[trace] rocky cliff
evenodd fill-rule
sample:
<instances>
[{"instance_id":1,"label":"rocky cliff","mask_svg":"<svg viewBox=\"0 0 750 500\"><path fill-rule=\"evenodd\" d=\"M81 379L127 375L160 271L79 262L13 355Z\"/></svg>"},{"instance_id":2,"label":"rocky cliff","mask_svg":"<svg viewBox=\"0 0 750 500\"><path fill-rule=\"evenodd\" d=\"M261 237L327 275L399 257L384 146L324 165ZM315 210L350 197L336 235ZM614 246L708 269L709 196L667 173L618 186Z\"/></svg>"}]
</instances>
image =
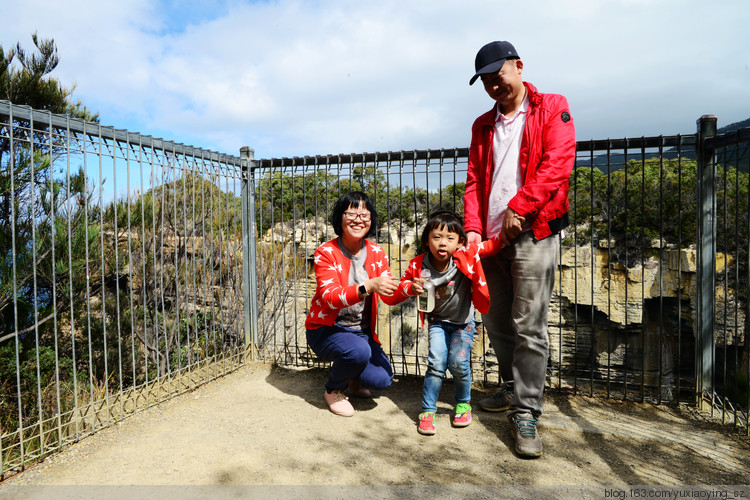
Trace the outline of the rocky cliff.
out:
<instances>
[{"instance_id":1,"label":"rocky cliff","mask_svg":"<svg viewBox=\"0 0 750 500\"><path fill-rule=\"evenodd\" d=\"M662 386L661 396L672 399L674 387L690 388L694 374L695 345L694 340L696 272L696 252L694 248L678 249L654 244L649 257L639 265L628 268L612 260L606 244L564 247L561 252L558 278L549 313L550 363L550 382L566 384L580 378L614 383L621 387ZM412 300L396 308L381 307L379 335L395 359L403 359L406 373L418 372L427 352L426 338L421 332ZM263 236L263 245L282 244L286 255L296 254L311 261L314 250L321 243L335 236L331 226L322 219L277 225ZM732 290L716 287L717 344L744 345L745 309L740 307ZM417 230L413 228L399 233L396 224L388 224L379 234L379 242L388 252L394 276L400 276L414 252ZM478 380L497 380L497 359L485 336L475 339L474 360ZM305 279L305 294L297 293L298 325L302 324L314 284L314 275ZM717 257L717 274L733 264L731 259L720 253ZM297 326L299 340L304 346L304 331Z\"/></svg>"}]
</instances>

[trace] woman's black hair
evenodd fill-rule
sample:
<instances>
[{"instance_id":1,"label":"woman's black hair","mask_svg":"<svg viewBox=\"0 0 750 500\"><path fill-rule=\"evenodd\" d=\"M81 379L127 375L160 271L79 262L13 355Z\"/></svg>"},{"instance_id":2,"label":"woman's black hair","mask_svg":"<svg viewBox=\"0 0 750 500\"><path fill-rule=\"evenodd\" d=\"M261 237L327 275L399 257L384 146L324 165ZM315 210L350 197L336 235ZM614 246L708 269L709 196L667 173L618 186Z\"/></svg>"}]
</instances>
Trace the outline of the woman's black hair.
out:
<instances>
[{"instance_id":1,"label":"woman's black hair","mask_svg":"<svg viewBox=\"0 0 750 500\"><path fill-rule=\"evenodd\" d=\"M463 220L454 211L441 209L436 211L431 214L422 234L420 241L423 252L429 252L429 234L433 229L445 227L448 232L452 232L458 234L460 239L466 242L466 234L463 225Z\"/></svg>"},{"instance_id":2,"label":"woman's black hair","mask_svg":"<svg viewBox=\"0 0 750 500\"><path fill-rule=\"evenodd\" d=\"M371 213L371 224L368 232L364 237L370 237L375 235L377 226L377 215L374 206L368 195L361 191L353 191L341 196L335 203L331 217L331 221L334 231L337 236L341 236L343 231L342 222L343 213L350 208L359 208L363 206Z\"/></svg>"}]
</instances>

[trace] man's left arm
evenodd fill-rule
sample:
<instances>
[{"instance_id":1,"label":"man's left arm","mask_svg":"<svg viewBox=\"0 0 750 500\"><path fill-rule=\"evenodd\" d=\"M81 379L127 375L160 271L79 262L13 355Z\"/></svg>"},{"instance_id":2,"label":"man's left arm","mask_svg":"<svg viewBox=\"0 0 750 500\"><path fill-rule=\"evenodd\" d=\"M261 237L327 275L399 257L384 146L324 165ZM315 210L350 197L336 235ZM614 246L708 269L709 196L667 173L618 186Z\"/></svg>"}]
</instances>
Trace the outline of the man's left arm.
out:
<instances>
[{"instance_id":1,"label":"man's left arm","mask_svg":"<svg viewBox=\"0 0 750 500\"><path fill-rule=\"evenodd\" d=\"M525 218L535 217L555 195L562 186L566 186L575 162L576 139L573 119L570 113L567 98L557 95L556 104L547 118L542 131L542 155L534 172L517 194L509 203L509 207ZM533 156L531 150L529 154Z\"/></svg>"}]
</instances>

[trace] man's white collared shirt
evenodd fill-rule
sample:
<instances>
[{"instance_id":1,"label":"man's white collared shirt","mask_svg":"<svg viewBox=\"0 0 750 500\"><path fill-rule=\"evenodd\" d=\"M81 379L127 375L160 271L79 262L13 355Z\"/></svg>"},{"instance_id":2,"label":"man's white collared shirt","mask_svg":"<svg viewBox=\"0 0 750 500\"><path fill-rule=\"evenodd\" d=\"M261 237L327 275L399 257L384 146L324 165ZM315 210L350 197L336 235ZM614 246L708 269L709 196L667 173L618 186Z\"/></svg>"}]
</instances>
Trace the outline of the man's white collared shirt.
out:
<instances>
[{"instance_id":1,"label":"man's white collared shirt","mask_svg":"<svg viewBox=\"0 0 750 500\"><path fill-rule=\"evenodd\" d=\"M493 142L493 173L488 202L487 230L489 239L500 233L503 221L509 202L523 185L520 166L520 150L529 103L529 98L527 94L522 104L511 118L506 117L498 110L496 115L495 130Z\"/></svg>"}]
</instances>

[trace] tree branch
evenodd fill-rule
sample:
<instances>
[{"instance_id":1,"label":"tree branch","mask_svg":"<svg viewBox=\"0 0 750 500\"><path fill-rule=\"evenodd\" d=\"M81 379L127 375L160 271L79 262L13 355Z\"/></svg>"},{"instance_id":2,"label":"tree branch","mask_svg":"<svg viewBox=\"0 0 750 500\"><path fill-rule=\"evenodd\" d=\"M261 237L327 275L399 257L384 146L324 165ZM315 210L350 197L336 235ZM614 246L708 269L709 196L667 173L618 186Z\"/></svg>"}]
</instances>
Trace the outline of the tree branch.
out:
<instances>
[{"instance_id":1,"label":"tree branch","mask_svg":"<svg viewBox=\"0 0 750 500\"><path fill-rule=\"evenodd\" d=\"M33 330L37 327L42 325L54 317L56 313L53 313L33 325L22 330L16 333L8 334L0 338L0 344L6 340L16 337L16 335L20 336Z\"/></svg>"}]
</instances>

